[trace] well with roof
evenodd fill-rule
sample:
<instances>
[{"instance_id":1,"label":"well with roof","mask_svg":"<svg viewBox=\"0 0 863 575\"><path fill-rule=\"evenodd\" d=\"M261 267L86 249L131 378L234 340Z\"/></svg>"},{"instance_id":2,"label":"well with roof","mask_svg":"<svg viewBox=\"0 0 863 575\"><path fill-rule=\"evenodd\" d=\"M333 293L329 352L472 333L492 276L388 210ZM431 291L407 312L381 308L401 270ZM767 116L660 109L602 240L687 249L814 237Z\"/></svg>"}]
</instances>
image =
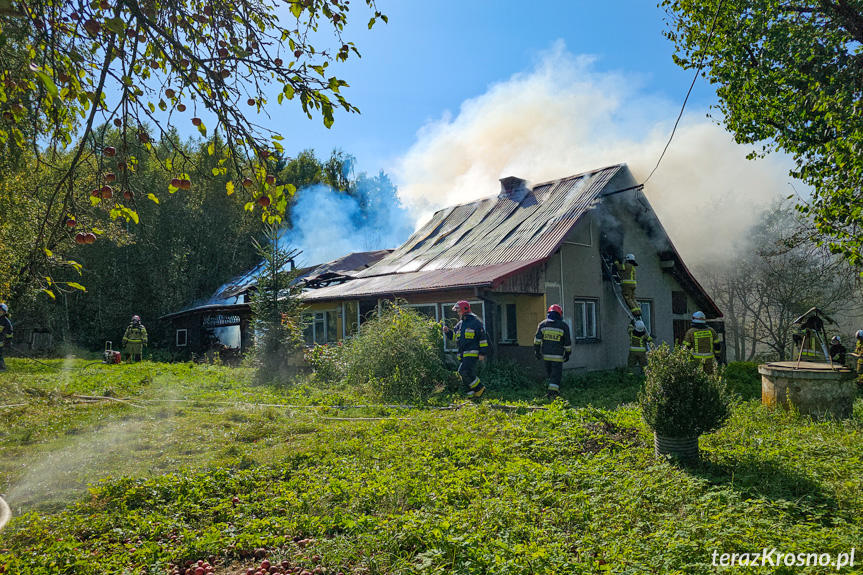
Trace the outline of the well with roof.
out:
<instances>
[{"instance_id":1,"label":"well with roof","mask_svg":"<svg viewBox=\"0 0 863 575\"><path fill-rule=\"evenodd\" d=\"M793 405L798 412L818 419L831 418L841 419L850 417L856 392L855 373L843 366L836 364L786 361L761 364L758 369L762 377L762 404L771 406L780 405L787 409Z\"/></svg>"}]
</instances>

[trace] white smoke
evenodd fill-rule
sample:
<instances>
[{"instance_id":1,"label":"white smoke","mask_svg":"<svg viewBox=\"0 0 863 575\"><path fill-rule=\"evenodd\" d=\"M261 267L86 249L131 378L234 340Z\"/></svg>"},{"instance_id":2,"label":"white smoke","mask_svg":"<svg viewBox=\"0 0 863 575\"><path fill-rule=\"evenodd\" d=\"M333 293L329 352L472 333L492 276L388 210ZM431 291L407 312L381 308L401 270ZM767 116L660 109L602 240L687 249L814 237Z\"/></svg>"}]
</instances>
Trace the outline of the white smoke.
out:
<instances>
[{"instance_id":1,"label":"white smoke","mask_svg":"<svg viewBox=\"0 0 863 575\"><path fill-rule=\"evenodd\" d=\"M391 169L399 186L399 196L423 218L441 207L499 193L498 178L513 175L538 183L617 163L626 163L640 183L654 167L668 139L682 101L671 101L641 91L637 75L594 71L592 57L572 55L559 40L531 72L521 73L490 87L486 93L463 103L457 115L446 113L438 120L430 122L419 131L416 144ZM734 143L731 135L700 111L688 109L661 165L645 187L645 193L683 257L692 262L723 255L775 196L791 194L788 172L792 165L790 158L776 154L754 162L744 158L751 149Z\"/></svg>"},{"instance_id":2,"label":"white smoke","mask_svg":"<svg viewBox=\"0 0 863 575\"><path fill-rule=\"evenodd\" d=\"M412 230L412 221L408 213L399 203L393 192L389 197L380 197L378 188L365 193L361 186L356 197L337 191L325 185L320 184L299 190L297 200L291 210L291 228L283 240L292 247L303 252L299 259L303 265L313 265L327 262L353 252L395 248L408 238ZM385 189L383 195L388 195Z\"/></svg>"}]
</instances>

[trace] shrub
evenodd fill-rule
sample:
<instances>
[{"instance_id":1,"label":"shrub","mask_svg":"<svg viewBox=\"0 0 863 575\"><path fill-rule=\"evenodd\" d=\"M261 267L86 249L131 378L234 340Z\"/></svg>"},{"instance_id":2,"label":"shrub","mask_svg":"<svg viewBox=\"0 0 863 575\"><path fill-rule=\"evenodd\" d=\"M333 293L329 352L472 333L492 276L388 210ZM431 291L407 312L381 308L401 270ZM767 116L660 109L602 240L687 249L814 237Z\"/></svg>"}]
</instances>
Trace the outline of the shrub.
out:
<instances>
[{"instance_id":1,"label":"shrub","mask_svg":"<svg viewBox=\"0 0 863 575\"><path fill-rule=\"evenodd\" d=\"M343 344L339 343L321 345L317 344L304 349L304 359L314 370L315 377L322 381L332 382L341 380L345 376L346 367L342 358Z\"/></svg>"},{"instance_id":2,"label":"shrub","mask_svg":"<svg viewBox=\"0 0 863 575\"><path fill-rule=\"evenodd\" d=\"M437 385L445 383L451 375L443 363L443 336L440 324L407 308L392 305L376 317L365 322L354 337L346 342L341 356L345 366L345 379L349 384L366 387L370 394L381 399L418 400L432 392Z\"/></svg>"},{"instance_id":3,"label":"shrub","mask_svg":"<svg viewBox=\"0 0 863 575\"><path fill-rule=\"evenodd\" d=\"M694 437L717 429L729 418L729 398L719 373L708 375L697 361L693 361L688 351L681 346L673 350L664 344L649 355L643 390L639 394L639 401L644 419L650 428L659 435L669 437Z\"/></svg>"},{"instance_id":4,"label":"shrub","mask_svg":"<svg viewBox=\"0 0 863 575\"><path fill-rule=\"evenodd\" d=\"M487 360L480 363L478 373L480 380L486 383L492 382L495 389L513 389L517 390L526 389L531 389L534 385L534 380L524 368L521 364L513 360Z\"/></svg>"}]
</instances>

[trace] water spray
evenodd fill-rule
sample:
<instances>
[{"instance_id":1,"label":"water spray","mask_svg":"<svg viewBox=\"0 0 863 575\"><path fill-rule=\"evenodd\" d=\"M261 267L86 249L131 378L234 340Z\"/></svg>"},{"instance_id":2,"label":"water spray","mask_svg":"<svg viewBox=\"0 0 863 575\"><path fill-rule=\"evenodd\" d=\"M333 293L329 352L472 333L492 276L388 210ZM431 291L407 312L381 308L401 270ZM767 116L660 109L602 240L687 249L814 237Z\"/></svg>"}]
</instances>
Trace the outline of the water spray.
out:
<instances>
[{"instance_id":1,"label":"water spray","mask_svg":"<svg viewBox=\"0 0 863 575\"><path fill-rule=\"evenodd\" d=\"M6 501L0 496L0 532L5 526L11 517L11 511Z\"/></svg>"}]
</instances>

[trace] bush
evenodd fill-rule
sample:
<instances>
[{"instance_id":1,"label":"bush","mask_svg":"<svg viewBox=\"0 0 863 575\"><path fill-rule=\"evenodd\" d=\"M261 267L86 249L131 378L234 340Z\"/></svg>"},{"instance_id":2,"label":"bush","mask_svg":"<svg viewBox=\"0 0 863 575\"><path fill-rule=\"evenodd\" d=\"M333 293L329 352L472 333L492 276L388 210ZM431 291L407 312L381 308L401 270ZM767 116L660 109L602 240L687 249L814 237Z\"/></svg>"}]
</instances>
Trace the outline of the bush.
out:
<instances>
[{"instance_id":1,"label":"bush","mask_svg":"<svg viewBox=\"0 0 863 575\"><path fill-rule=\"evenodd\" d=\"M659 435L670 437L694 437L717 429L729 418L729 397L719 373L708 375L702 368L699 362L693 360L687 350L681 346L673 350L664 344L649 355L643 391L638 396L644 419L650 428Z\"/></svg>"},{"instance_id":2,"label":"bush","mask_svg":"<svg viewBox=\"0 0 863 575\"><path fill-rule=\"evenodd\" d=\"M481 381L487 384L493 383L495 389L511 389L520 390L533 388L535 383L533 379L521 364L513 360L486 360L479 363L478 375Z\"/></svg>"},{"instance_id":3,"label":"bush","mask_svg":"<svg viewBox=\"0 0 863 575\"><path fill-rule=\"evenodd\" d=\"M332 382L341 380L345 375L346 367L342 358L343 344L340 342L336 343L323 345L315 344L304 349L304 361L312 366L316 378L322 381Z\"/></svg>"},{"instance_id":4,"label":"bush","mask_svg":"<svg viewBox=\"0 0 863 575\"><path fill-rule=\"evenodd\" d=\"M451 378L451 373L445 368L443 360L443 337L441 325L407 308L392 305L379 316L366 321L360 328L358 333L343 346L342 357L345 367L345 379L350 384L367 388L370 394L380 399L397 400L420 400Z\"/></svg>"}]
</instances>

